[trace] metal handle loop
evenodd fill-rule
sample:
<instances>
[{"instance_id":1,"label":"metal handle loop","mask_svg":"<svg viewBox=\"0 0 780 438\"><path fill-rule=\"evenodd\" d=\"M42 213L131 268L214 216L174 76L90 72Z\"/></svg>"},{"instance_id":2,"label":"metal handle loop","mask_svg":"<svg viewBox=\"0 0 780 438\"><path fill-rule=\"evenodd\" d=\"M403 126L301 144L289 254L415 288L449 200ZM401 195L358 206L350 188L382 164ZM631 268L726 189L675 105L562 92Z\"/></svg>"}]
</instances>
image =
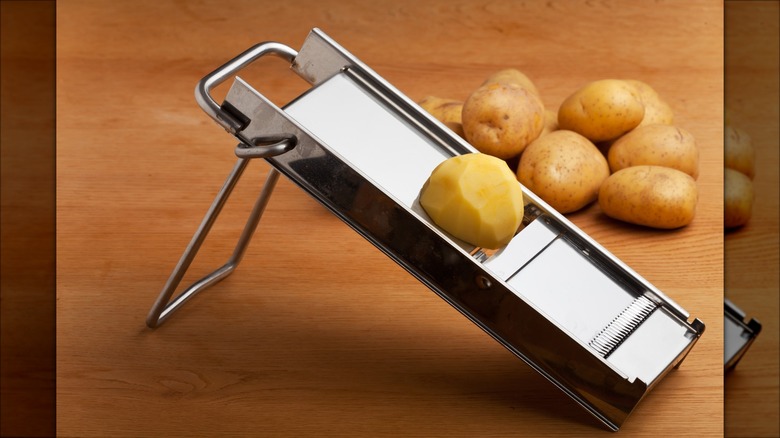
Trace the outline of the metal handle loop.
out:
<instances>
[{"instance_id":1,"label":"metal handle loop","mask_svg":"<svg viewBox=\"0 0 780 438\"><path fill-rule=\"evenodd\" d=\"M237 145L235 149L235 155L239 158L245 159L260 158L265 158L280 155L294 148L297 143L297 139L293 134L289 137L281 138L256 138L251 140L251 145L242 142Z\"/></svg>"},{"instance_id":2,"label":"metal handle loop","mask_svg":"<svg viewBox=\"0 0 780 438\"><path fill-rule=\"evenodd\" d=\"M223 110L210 95L211 90L258 58L269 54L278 56L292 63L297 55L297 51L285 45L275 42L264 42L256 45L226 63L209 74L199 81L195 88L195 99L202 109L221 126L235 136L242 128L242 123L229 113Z\"/></svg>"}]
</instances>

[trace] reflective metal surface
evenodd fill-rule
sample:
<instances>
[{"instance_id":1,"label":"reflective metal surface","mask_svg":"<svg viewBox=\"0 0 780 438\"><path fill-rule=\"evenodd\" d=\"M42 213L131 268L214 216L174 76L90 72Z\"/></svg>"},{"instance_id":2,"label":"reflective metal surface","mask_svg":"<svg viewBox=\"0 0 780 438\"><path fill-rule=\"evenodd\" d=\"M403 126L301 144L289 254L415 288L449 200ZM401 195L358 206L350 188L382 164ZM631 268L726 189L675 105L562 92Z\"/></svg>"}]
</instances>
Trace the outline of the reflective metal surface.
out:
<instances>
[{"instance_id":1,"label":"reflective metal surface","mask_svg":"<svg viewBox=\"0 0 780 438\"><path fill-rule=\"evenodd\" d=\"M171 301L173 295L198 252L245 169L248 163L247 159L239 158L203 219L155 302L148 315L146 321L148 327L155 328L161 325L177 310L191 298L227 277L232 273L239 264L256 229L278 179L279 173L273 169L269 173L259 196L250 214L246 224L231 256L226 263L201 279L190 285Z\"/></svg>"},{"instance_id":2,"label":"reflective metal surface","mask_svg":"<svg viewBox=\"0 0 780 438\"><path fill-rule=\"evenodd\" d=\"M244 128L246 121L241 119L216 103L210 93L212 89L231 77L247 65L261 57L268 55L276 55L292 63L298 52L285 45L274 42L265 42L256 45L224 64L203 78L195 87L195 100L207 114L230 133L235 134Z\"/></svg>"},{"instance_id":3,"label":"reflective metal surface","mask_svg":"<svg viewBox=\"0 0 780 438\"><path fill-rule=\"evenodd\" d=\"M526 213L521 230L506 247L491 256L448 235L429 220L418 203L418 192L434 167L449 157L477 151L320 31L313 29L299 53L292 60L292 69L314 86L282 110L237 77L219 110L229 115L228 120L211 114L215 109L208 102L204 109L245 144L236 151L263 156L265 147L284 152L266 159L278 172L282 173L483 330L553 383L611 429L616 431L652 386L683 360L705 328L699 319L688 322L688 313L524 187ZM235 61L212 73L199 87L201 96L245 61ZM252 152L261 140L274 143ZM252 58L251 49L241 60ZM292 50L281 50L290 57Z\"/></svg>"},{"instance_id":4,"label":"reflective metal surface","mask_svg":"<svg viewBox=\"0 0 780 438\"><path fill-rule=\"evenodd\" d=\"M587 343L612 323L637 297L648 291L641 281L629 275L563 221L545 212L549 207L531 202L544 213L525 227L506 248L482 263L469 254L473 248L464 248L416 210L418 191L432 169L454 152L428 137L344 72L330 78L281 110L290 118L267 117L272 105L238 78L225 100L252 120L271 120L270 124L251 123L243 134L250 137L282 133L295 135L299 144L292 150L268 161L458 310L559 387L615 431L647 391L647 387L677 363L701 334L675 317L673 330L663 323L651 329L659 339L652 348L665 350L662 366L649 367L624 351L637 327L622 334L621 345L613 351L614 360L606 359ZM653 295L652 306L664 306L663 299ZM673 312L658 313L657 319L667 320Z\"/></svg>"},{"instance_id":5,"label":"reflective metal surface","mask_svg":"<svg viewBox=\"0 0 780 438\"><path fill-rule=\"evenodd\" d=\"M729 300L725 298L724 303L724 366L726 371L730 371L734 369L762 329L761 323L757 320L753 318L748 319L744 311Z\"/></svg>"}]
</instances>

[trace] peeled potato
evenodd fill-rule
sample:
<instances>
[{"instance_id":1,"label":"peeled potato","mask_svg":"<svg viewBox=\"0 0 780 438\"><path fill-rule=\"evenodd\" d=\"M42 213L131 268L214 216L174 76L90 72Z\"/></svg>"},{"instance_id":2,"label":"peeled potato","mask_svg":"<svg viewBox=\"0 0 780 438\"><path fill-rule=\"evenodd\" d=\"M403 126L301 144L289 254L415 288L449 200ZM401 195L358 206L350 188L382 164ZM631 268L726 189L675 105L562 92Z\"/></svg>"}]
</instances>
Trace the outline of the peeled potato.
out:
<instances>
[{"instance_id":1,"label":"peeled potato","mask_svg":"<svg viewBox=\"0 0 780 438\"><path fill-rule=\"evenodd\" d=\"M558 123L560 129L569 130L579 133L593 142L612 140L637 127L643 119L645 114L645 108L635 87L622 80L606 79L592 82L587 84L568 97L561 105L558 112Z\"/></svg>"},{"instance_id":2,"label":"peeled potato","mask_svg":"<svg viewBox=\"0 0 780 438\"><path fill-rule=\"evenodd\" d=\"M539 97L521 86L510 83L490 83L475 90L464 103L462 114L463 128L466 140L480 152L504 159L509 159L518 155L534 140L541 134L544 123L544 107Z\"/></svg>"},{"instance_id":3,"label":"peeled potato","mask_svg":"<svg viewBox=\"0 0 780 438\"><path fill-rule=\"evenodd\" d=\"M751 137L743 130L730 126L725 126L724 156L724 163L725 167L739 171L752 180L755 172L755 154L752 143Z\"/></svg>"},{"instance_id":4,"label":"peeled potato","mask_svg":"<svg viewBox=\"0 0 780 438\"><path fill-rule=\"evenodd\" d=\"M525 88L529 91L538 96L539 96L539 91L532 81L523 73L516 69L511 68L498 71L490 76L483 82L482 86L492 83L513 83Z\"/></svg>"},{"instance_id":5,"label":"peeled potato","mask_svg":"<svg viewBox=\"0 0 780 438\"><path fill-rule=\"evenodd\" d=\"M694 218L698 195L695 180L689 175L678 170L660 166L640 165L619 170L606 179L600 188L598 200L601 210L609 217L631 223L661 229L673 229L688 225Z\"/></svg>"},{"instance_id":6,"label":"peeled potato","mask_svg":"<svg viewBox=\"0 0 780 438\"><path fill-rule=\"evenodd\" d=\"M452 99L442 98L434 96L427 96L417 103L425 110L437 119L443 123L454 132L463 138L462 117L462 112L463 102L458 100Z\"/></svg>"},{"instance_id":7,"label":"peeled potato","mask_svg":"<svg viewBox=\"0 0 780 438\"><path fill-rule=\"evenodd\" d=\"M654 124L650 125L640 126L621 137L610 146L608 153L608 161L612 172L638 165L655 165L673 168L691 175L695 180L698 176L699 166L699 152L693 135L684 129L669 125Z\"/></svg>"},{"instance_id":8,"label":"peeled potato","mask_svg":"<svg viewBox=\"0 0 780 438\"><path fill-rule=\"evenodd\" d=\"M455 237L478 247L495 249L507 244L517 231L522 221L524 210L522 190L515 177L505 161L485 154L473 153L453 157L446 160L436 167L422 188L419 200L422 207L434 223Z\"/></svg>"},{"instance_id":9,"label":"peeled potato","mask_svg":"<svg viewBox=\"0 0 780 438\"><path fill-rule=\"evenodd\" d=\"M724 224L725 228L733 228L745 225L750 220L752 213L752 206L754 199L754 192L752 182L749 177L733 169L726 168L724 174Z\"/></svg>"}]
</instances>

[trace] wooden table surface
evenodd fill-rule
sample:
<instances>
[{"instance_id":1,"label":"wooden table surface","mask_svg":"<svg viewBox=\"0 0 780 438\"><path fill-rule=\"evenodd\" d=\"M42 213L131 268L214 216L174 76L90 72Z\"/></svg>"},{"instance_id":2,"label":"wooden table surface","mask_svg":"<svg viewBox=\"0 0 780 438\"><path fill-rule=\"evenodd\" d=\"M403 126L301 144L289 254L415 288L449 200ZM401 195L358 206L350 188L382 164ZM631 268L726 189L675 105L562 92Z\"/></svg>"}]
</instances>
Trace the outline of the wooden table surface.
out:
<instances>
[{"instance_id":1,"label":"wooden table surface","mask_svg":"<svg viewBox=\"0 0 780 438\"><path fill-rule=\"evenodd\" d=\"M726 436L773 437L780 436L780 303L780 273L779 203L780 136L778 103L780 94L780 76L778 70L778 54L780 50L780 2L727 2L726 7L726 111L731 124L749 133L756 151L755 199L751 221L742 228L725 235L725 283L727 296L751 317L758 319L762 324L762 331L735 370L727 375L725 381Z\"/></svg>"},{"instance_id":2,"label":"wooden table surface","mask_svg":"<svg viewBox=\"0 0 780 438\"><path fill-rule=\"evenodd\" d=\"M1 1L0 6L0 437L52 436L55 431L55 210L55 70L55 6L53 2L16 2Z\"/></svg>"},{"instance_id":3,"label":"wooden table surface","mask_svg":"<svg viewBox=\"0 0 780 438\"><path fill-rule=\"evenodd\" d=\"M706 332L686 360L643 400L621 430L627 436L718 436L723 434L723 368L722 345L723 232L722 227L723 5L718 1L653 2L336 1L70 2L57 4L57 430L61 436L495 436L604 435L608 432L573 402L287 180L280 181L242 265L230 278L191 301L161 329L146 329L145 316L232 165L234 140L200 111L192 96L196 81L257 41L276 40L298 49L311 27L321 28L413 100L429 94L463 99L492 72L514 66L534 79L547 106L554 108L584 82L606 78L636 78L652 84L676 111L677 124L695 135L701 151L698 215L690 226L673 232L645 229L610 221L594 206L569 216L573 222L708 326ZM269 165L253 162L186 278L192 281L227 260ZM243 76L277 104L283 104L307 88L278 59L252 65Z\"/></svg>"}]
</instances>

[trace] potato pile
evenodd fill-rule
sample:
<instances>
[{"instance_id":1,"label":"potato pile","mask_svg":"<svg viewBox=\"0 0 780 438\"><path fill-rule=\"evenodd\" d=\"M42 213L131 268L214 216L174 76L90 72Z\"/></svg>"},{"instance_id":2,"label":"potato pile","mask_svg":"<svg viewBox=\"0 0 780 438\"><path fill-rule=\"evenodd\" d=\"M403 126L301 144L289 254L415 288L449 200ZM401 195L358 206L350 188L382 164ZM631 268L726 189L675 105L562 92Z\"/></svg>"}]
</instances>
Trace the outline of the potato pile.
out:
<instances>
[{"instance_id":1,"label":"potato pile","mask_svg":"<svg viewBox=\"0 0 780 438\"><path fill-rule=\"evenodd\" d=\"M575 212L597 201L605 215L622 221L659 229L673 229L688 225L694 218L698 196L697 185L699 154L693 134L673 124L673 110L651 86L638 80L603 79L586 84L563 101L557 111L544 107L538 89L526 75L515 69L506 69L495 73L470 94L462 104L456 132L482 153L513 162L517 159L516 179L562 214ZM434 116L447 124L455 123L455 117L442 114L440 109L428 109L428 102L461 102L454 100L429 97L419 103Z\"/></svg>"},{"instance_id":2,"label":"potato pile","mask_svg":"<svg viewBox=\"0 0 780 438\"><path fill-rule=\"evenodd\" d=\"M724 228L729 229L743 226L750 220L752 212L752 205L755 198L752 181L755 171L755 155L751 138L747 133L740 129L728 125L725 127L724 138Z\"/></svg>"}]
</instances>

